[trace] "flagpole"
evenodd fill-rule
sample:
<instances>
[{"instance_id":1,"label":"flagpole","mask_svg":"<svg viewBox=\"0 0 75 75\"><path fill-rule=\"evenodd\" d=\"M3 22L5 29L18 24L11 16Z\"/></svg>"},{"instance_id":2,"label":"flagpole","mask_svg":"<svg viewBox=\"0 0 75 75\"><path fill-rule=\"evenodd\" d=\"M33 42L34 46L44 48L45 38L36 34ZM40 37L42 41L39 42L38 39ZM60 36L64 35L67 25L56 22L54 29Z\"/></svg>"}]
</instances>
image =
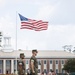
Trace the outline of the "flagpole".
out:
<instances>
[{"instance_id":1,"label":"flagpole","mask_svg":"<svg viewBox=\"0 0 75 75\"><path fill-rule=\"evenodd\" d=\"M16 37L14 38L16 38L15 42L16 44L16 48L15 46L17 52L17 10L16 12L16 30L15 28L16 32ZM16 75L17 73L17 53L16 55Z\"/></svg>"}]
</instances>

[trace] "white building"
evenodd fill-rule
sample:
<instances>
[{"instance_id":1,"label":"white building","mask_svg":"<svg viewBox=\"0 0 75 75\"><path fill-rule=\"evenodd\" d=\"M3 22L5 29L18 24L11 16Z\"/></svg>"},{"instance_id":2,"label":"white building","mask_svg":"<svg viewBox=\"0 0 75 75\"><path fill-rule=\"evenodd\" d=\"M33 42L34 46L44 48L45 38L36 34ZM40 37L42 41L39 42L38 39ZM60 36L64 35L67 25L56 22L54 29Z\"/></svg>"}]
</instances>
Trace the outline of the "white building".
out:
<instances>
[{"instance_id":1,"label":"white building","mask_svg":"<svg viewBox=\"0 0 75 75\"><path fill-rule=\"evenodd\" d=\"M26 69L30 68L29 67L29 62L30 58L32 55L32 51L30 50L13 50L11 46L11 38L9 37L4 37L4 42L5 42L3 46L1 46L0 47L1 47L0 50L0 74L6 74L7 70L9 73L15 73L16 69L17 71L17 67L16 60L18 63L18 61L20 57L19 58L20 53L24 53L26 57L25 58ZM70 58L75 58L75 55L72 53L64 51L59 51L51 50L53 51L49 50L39 50L38 53L37 57L38 61L38 73L40 73L44 71L44 72L48 72L52 69L53 70L57 73L61 73L64 71L62 70L64 63L65 65L66 60ZM1 37L0 36L1 39L0 40L3 38ZM1 41L0 44L1 45Z\"/></svg>"},{"instance_id":2,"label":"white building","mask_svg":"<svg viewBox=\"0 0 75 75\"><path fill-rule=\"evenodd\" d=\"M62 70L63 66L65 63L67 59L71 58L75 58L75 55L71 53L64 51L53 51L49 50L51 51L45 50L46 51L42 50L39 50L37 57L38 61L38 72L41 73L43 71L50 71L50 69L52 69L56 72L58 73L58 72L62 73L63 71ZM0 50L0 74L6 74L6 70L7 71L10 73L15 73L16 67L16 59L19 60L19 57L20 53L24 53L26 57L26 62L25 60L26 65L26 69L30 68L29 67L29 60L32 54L31 50L15 50L11 52L4 52L4 50Z\"/></svg>"}]
</instances>

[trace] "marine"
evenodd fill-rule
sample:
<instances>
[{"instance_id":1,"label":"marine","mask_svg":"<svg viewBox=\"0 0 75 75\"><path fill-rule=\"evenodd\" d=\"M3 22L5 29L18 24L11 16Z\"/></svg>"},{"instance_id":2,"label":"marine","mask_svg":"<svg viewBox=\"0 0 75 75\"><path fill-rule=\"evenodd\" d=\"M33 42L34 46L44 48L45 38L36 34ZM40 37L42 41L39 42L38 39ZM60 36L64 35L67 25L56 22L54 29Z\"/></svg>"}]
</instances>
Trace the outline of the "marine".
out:
<instances>
[{"instance_id":1,"label":"marine","mask_svg":"<svg viewBox=\"0 0 75 75\"><path fill-rule=\"evenodd\" d=\"M21 53L20 56L20 60L18 62L18 75L25 75L25 68L26 70L25 65L25 57L24 53Z\"/></svg>"},{"instance_id":2,"label":"marine","mask_svg":"<svg viewBox=\"0 0 75 75\"><path fill-rule=\"evenodd\" d=\"M30 59L30 67L31 75L38 75L38 62L36 57L38 52L37 50L32 50L32 55Z\"/></svg>"}]
</instances>

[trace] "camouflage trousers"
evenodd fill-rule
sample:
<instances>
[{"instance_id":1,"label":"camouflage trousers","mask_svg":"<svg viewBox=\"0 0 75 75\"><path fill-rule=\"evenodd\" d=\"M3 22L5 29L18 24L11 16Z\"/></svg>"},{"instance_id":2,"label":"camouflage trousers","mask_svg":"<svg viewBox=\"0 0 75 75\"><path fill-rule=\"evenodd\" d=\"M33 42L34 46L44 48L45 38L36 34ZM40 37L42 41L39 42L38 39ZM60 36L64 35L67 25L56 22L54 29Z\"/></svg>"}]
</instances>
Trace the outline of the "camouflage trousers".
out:
<instances>
[{"instance_id":1,"label":"camouflage trousers","mask_svg":"<svg viewBox=\"0 0 75 75\"><path fill-rule=\"evenodd\" d=\"M35 73L34 74L31 70L31 75L38 75L38 69L34 69Z\"/></svg>"},{"instance_id":2,"label":"camouflage trousers","mask_svg":"<svg viewBox=\"0 0 75 75\"><path fill-rule=\"evenodd\" d=\"M32 73L31 71L31 75L38 75L38 73L34 72L36 73Z\"/></svg>"},{"instance_id":3,"label":"camouflage trousers","mask_svg":"<svg viewBox=\"0 0 75 75\"><path fill-rule=\"evenodd\" d=\"M18 75L25 75L25 70L18 70Z\"/></svg>"}]
</instances>

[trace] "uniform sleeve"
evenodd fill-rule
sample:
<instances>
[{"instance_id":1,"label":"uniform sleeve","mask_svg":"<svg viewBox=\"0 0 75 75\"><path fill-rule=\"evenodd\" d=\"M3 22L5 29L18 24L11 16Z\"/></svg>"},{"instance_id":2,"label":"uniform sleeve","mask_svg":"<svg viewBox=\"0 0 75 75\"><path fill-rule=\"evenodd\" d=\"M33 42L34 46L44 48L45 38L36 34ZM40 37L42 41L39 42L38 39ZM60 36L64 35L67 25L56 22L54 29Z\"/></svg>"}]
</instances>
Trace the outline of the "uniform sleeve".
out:
<instances>
[{"instance_id":1,"label":"uniform sleeve","mask_svg":"<svg viewBox=\"0 0 75 75\"><path fill-rule=\"evenodd\" d=\"M31 62L34 62L34 58L31 58Z\"/></svg>"}]
</instances>

